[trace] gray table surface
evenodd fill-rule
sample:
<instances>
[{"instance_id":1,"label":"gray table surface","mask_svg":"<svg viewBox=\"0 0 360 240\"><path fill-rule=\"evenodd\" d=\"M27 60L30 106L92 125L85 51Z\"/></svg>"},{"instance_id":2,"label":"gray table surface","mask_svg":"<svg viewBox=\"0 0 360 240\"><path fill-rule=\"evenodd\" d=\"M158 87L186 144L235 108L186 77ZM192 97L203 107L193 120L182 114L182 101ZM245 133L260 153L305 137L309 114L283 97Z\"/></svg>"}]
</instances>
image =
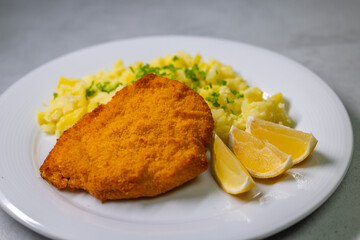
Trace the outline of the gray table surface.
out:
<instances>
[{"instance_id":1,"label":"gray table surface","mask_svg":"<svg viewBox=\"0 0 360 240\"><path fill-rule=\"evenodd\" d=\"M350 116L354 133L354 151L352 161L347 174L336 192L319 208L309 216L291 227L269 238L272 239L360 239L360 147L360 1L307 1L279 1L275 0L267 1L137 1L54 1L37 0L23 1L0 0L0 94L16 81L30 71L55 58L78 49L104 42L133 37L170 34L218 37L253 44L276 51L301 63L319 75L338 95L344 104ZM46 239L18 223L0 209L0 239Z\"/></svg>"}]
</instances>

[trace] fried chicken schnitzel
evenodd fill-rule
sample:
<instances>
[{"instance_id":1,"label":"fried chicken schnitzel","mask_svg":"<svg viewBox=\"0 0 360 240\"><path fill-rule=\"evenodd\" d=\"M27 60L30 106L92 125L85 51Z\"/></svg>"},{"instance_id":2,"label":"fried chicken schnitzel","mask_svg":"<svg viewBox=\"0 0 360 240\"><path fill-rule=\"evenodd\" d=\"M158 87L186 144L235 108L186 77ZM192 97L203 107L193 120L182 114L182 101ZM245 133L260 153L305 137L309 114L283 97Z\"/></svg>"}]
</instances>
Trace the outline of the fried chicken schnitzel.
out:
<instances>
[{"instance_id":1,"label":"fried chicken schnitzel","mask_svg":"<svg viewBox=\"0 0 360 240\"><path fill-rule=\"evenodd\" d=\"M59 189L83 189L102 201L113 199L122 199L155 196L168 191L196 177L208 168L208 161L206 157L206 147L212 142L214 123L210 109L202 97L183 83L152 74L148 74L131 85L124 88L115 94L111 101L105 105L101 105L93 111L85 115L71 128L64 132L48 155L40 169L42 177Z\"/></svg>"}]
</instances>

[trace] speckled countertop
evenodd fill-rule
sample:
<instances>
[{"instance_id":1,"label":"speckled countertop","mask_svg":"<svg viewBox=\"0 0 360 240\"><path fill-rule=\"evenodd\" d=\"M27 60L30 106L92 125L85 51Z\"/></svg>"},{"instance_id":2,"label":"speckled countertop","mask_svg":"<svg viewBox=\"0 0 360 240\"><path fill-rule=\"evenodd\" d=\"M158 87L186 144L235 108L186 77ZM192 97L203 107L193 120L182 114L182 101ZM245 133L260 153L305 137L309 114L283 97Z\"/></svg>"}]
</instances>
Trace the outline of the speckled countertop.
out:
<instances>
[{"instance_id":1,"label":"speckled countertop","mask_svg":"<svg viewBox=\"0 0 360 240\"><path fill-rule=\"evenodd\" d=\"M333 89L343 102L350 116L354 133L354 151L352 161L347 174L336 192L319 208L309 216L291 227L269 238L272 239L360 239L360 128L360 1L329 1L325 0L313 1L251 1L91 1L48 1L40 0L20 1L0 0L0 93L4 92L9 86L30 71L55 58L78 49L104 42L133 37L156 35L192 35L216 37L249 43L273 50L299 62L317 74ZM18 223L0 209L0 240L16 239L46 239Z\"/></svg>"}]
</instances>

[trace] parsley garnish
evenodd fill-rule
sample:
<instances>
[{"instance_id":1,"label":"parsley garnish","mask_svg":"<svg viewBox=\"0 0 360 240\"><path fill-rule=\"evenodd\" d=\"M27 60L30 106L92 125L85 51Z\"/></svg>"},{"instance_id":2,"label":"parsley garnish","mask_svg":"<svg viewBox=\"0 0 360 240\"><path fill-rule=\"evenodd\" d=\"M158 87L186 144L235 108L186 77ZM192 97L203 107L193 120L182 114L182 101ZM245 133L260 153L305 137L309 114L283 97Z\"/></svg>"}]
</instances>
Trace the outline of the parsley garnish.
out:
<instances>
[{"instance_id":1,"label":"parsley garnish","mask_svg":"<svg viewBox=\"0 0 360 240\"><path fill-rule=\"evenodd\" d=\"M211 93L209 93L208 97L205 98L205 100L212 103L214 107L220 107L220 104L218 102L218 98L220 95L219 93L215 92Z\"/></svg>"},{"instance_id":2,"label":"parsley garnish","mask_svg":"<svg viewBox=\"0 0 360 240\"><path fill-rule=\"evenodd\" d=\"M227 83L227 81L223 80L216 80L219 85L221 86L225 86Z\"/></svg>"},{"instance_id":3,"label":"parsley garnish","mask_svg":"<svg viewBox=\"0 0 360 240\"><path fill-rule=\"evenodd\" d=\"M56 93L53 93L53 96L55 100L58 96L58 93L54 92Z\"/></svg>"},{"instance_id":4,"label":"parsley garnish","mask_svg":"<svg viewBox=\"0 0 360 240\"><path fill-rule=\"evenodd\" d=\"M87 100L89 96L90 97L92 96L97 92L95 91L97 90L93 89L92 88L94 84L94 81L92 81L91 85L86 89L86 93L85 93Z\"/></svg>"},{"instance_id":5,"label":"parsley garnish","mask_svg":"<svg viewBox=\"0 0 360 240\"><path fill-rule=\"evenodd\" d=\"M198 84L193 82L192 84L191 82L191 88L195 91L198 89L196 88L200 86Z\"/></svg>"},{"instance_id":6,"label":"parsley garnish","mask_svg":"<svg viewBox=\"0 0 360 240\"><path fill-rule=\"evenodd\" d=\"M218 70L215 70L216 75L220 74L219 73Z\"/></svg>"},{"instance_id":7,"label":"parsley garnish","mask_svg":"<svg viewBox=\"0 0 360 240\"><path fill-rule=\"evenodd\" d=\"M193 81L199 81L199 80L196 76L195 72L191 69L185 69L184 72L186 77L192 80Z\"/></svg>"},{"instance_id":8,"label":"parsley garnish","mask_svg":"<svg viewBox=\"0 0 360 240\"><path fill-rule=\"evenodd\" d=\"M234 103L234 101L230 101L228 100L230 99L226 98L227 103Z\"/></svg>"},{"instance_id":9,"label":"parsley garnish","mask_svg":"<svg viewBox=\"0 0 360 240\"><path fill-rule=\"evenodd\" d=\"M135 73L135 72L132 66L129 67L132 72Z\"/></svg>"},{"instance_id":10,"label":"parsley garnish","mask_svg":"<svg viewBox=\"0 0 360 240\"><path fill-rule=\"evenodd\" d=\"M236 116L241 118L242 116L241 112L240 114L235 114L232 109L230 109L231 113Z\"/></svg>"},{"instance_id":11,"label":"parsley garnish","mask_svg":"<svg viewBox=\"0 0 360 240\"><path fill-rule=\"evenodd\" d=\"M231 91L233 94L234 95L238 98L240 98L244 97L244 94L241 93L236 90L233 90Z\"/></svg>"},{"instance_id":12,"label":"parsley garnish","mask_svg":"<svg viewBox=\"0 0 360 240\"><path fill-rule=\"evenodd\" d=\"M225 110L226 108L226 106L222 106L221 108Z\"/></svg>"},{"instance_id":13,"label":"parsley garnish","mask_svg":"<svg viewBox=\"0 0 360 240\"><path fill-rule=\"evenodd\" d=\"M171 71L169 72L175 73L176 71L176 69L173 64L171 64L164 66L163 69L168 69Z\"/></svg>"},{"instance_id":14,"label":"parsley garnish","mask_svg":"<svg viewBox=\"0 0 360 240\"><path fill-rule=\"evenodd\" d=\"M207 75L205 71L200 71L199 74L203 79L207 79L206 78Z\"/></svg>"},{"instance_id":15,"label":"parsley garnish","mask_svg":"<svg viewBox=\"0 0 360 240\"><path fill-rule=\"evenodd\" d=\"M162 76L166 75L166 73L160 73L160 67L151 67L149 66L151 65L147 64L143 66L141 66L137 69L136 78L137 79L139 79L143 77L144 75L152 73L157 75Z\"/></svg>"},{"instance_id":16,"label":"parsley garnish","mask_svg":"<svg viewBox=\"0 0 360 240\"><path fill-rule=\"evenodd\" d=\"M192 70L194 71L198 71L199 69L198 65L196 63L194 66L193 64Z\"/></svg>"},{"instance_id":17,"label":"parsley garnish","mask_svg":"<svg viewBox=\"0 0 360 240\"><path fill-rule=\"evenodd\" d=\"M209 83L210 88L212 88L212 83Z\"/></svg>"},{"instance_id":18,"label":"parsley garnish","mask_svg":"<svg viewBox=\"0 0 360 240\"><path fill-rule=\"evenodd\" d=\"M118 83L112 86L110 86L110 82L108 81L104 82L103 84L99 83L96 84L96 86L100 91L104 92L109 93L115 90L121 83Z\"/></svg>"},{"instance_id":19,"label":"parsley garnish","mask_svg":"<svg viewBox=\"0 0 360 240\"><path fill-rule=\"evenodd\" d=\"M179 58L175 55L172 59L172 61L177 61Z\"/></svg>"},{"instance_id":20,"label":"parsley garnish","mask_svg":"<svg viewBox=\"0 0 360 240\"><path fill-rule=\"evenodd\" d=\"M100 104L100 102L97 102L97 106L101 105Z\"/></svg>"},{"instance_id":21,"label":"parsley garnish","mask_svg":"<svg viewBox=\"0 0 360 240\"><path fill-rule=\"evenodd\" d=\"M193 65L191 69L184 69L185 76L189 79L190 79L195 82L199 82L199 80L196 74L196 71L200 70L199 69L198 65L196 64L194 65ZM200 86L200 83L199 83L196 85Z\"/></svg>"}]
</instances>

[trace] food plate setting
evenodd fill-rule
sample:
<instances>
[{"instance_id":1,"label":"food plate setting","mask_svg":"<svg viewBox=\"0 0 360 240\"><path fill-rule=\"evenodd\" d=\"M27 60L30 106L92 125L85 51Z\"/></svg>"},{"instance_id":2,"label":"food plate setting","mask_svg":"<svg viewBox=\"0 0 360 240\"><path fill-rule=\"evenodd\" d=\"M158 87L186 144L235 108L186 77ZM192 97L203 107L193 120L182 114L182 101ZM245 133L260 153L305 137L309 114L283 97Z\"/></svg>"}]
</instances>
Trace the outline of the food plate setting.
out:
<instances>
[{"instance_id":1,"label":"food plate setting","mask_svg":"<svg viewBox=\"0 0 360 240\"><path fill-rule=\"evenodd\" d=\"M18 221L33 230L49 238L74 239L105 239L112 238L137 239L243 239L267 237L288 227L310 214L330 197L342 180L350 163L353 145L353 132L348 115L342 103L336 95L318 76L299 64L274 52L246 44L225 40L201 37L167 36L157 36L124 40L102 44L62 56L36 69L15 83L0 98L0 106L3 112L0 118L0 123L3 127L0 139L0 204L5 211ZM270 179L256 179L256 186L248 192L236 195L229 194L221 189L208 170L192 180L164 194L151 198L107 201L103 203L84 191L67 191L59 190L41 178L39 168L56 142L56 136L42 132L36 118L36 113L53 95L60 76L72 78L81 78L102 69L110 69L118 59L122 59L126 66L140 60L146 63L157 57L166 56L180 51L185 51L192 55L201 54L204 60L213 58L226 65L230 65L250 86L259 87L268 97L281 91L287 103L289 115L295 123L294 128L306 132L310 132L319 140L316 148L307 159L291 168L278 177Z\"/></svg>"}]
</instances>

